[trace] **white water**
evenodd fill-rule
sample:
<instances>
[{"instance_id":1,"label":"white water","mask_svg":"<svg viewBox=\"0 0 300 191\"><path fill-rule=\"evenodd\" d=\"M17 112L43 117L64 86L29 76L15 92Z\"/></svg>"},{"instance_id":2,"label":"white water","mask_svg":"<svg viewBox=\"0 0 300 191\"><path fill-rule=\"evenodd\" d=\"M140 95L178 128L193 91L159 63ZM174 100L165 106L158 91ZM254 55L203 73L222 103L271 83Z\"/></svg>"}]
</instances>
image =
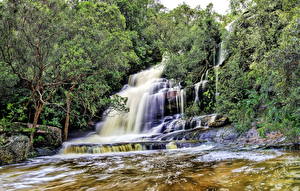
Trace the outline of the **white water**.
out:
<instances>
[{"instance_id":1,"label":"white water","mask_svg":"<svg viewBox=\"0 0 300 191\"><path fill-rule=\"evenodd\" d=\"M128 113L126 112L111 110L105 120L100 134L104 136L120 135L132 133L141 133L141 126L143 118L143 114L147 111L145 111L149 105L149 99L150 95L149 94L151 89L155 83L159 79L162 74L164 67L163 63L162 64L136 74L130 77L128 87L122 91L118 93L119 96L128 98L126 106L130 109ZM154 96L160 97L160 94Z\"/></svg>"},{"instance_id":2,"label":"white water","mask_svg":"<svg viewBox=\"0 0 300 191\"><path fill-rule=\"evenodd\" d=\"M208 81L208 77L209 69L207 69L205 73L202 74L200 82L199 82L194 85L195 93L195 98L194 103L196 103L200 101L199 95L200 91L200 87L202 91L203 90L204 90Z\"/></svg>"},{"instance_id":3,"label":"white water","mask_svg":"<svg viewBox=\"0 0 300 191\"><path fill-rule=\"evenodd\" d=\"M215 100L217 101L219 94L219 71L220 67L224 61L225 59L225 51L223 47L222 43L219 44L218 54L218 58L216 64L214 68L215 72L215 77L216 75L215 80L216 78L215 85L216 88L215 93L216 98Z\"/></svg>"}]
</instances>

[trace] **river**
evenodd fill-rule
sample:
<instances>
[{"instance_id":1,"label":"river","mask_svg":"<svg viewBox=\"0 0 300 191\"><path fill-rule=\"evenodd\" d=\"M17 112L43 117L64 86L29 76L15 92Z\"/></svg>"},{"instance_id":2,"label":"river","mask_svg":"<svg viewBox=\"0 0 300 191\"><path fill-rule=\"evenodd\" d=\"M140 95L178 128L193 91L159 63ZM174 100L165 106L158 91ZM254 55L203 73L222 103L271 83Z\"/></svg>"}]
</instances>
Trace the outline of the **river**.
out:
<instances>
[{"instance_id":1,"label":"river","mask_svg":"<svg viewBox=\"0 0 300 191\"><path fill-rule=\"evenodd\" d=\"M300 153L283 151L269 150L239 151L214 149L214 145L201 145L201 146L190 148L144 151L123 152L100 154L60 154L49 157L36 158L23 163L0 167L0 190L6 191L15 190L27 191L38 190L73 191L115 190L126 191L140 191L144 190L153 191L161 191L206 190L210 191L219 190L225 191L238 190L257 190L300 191Z\"/></svg>"}]
</instances>

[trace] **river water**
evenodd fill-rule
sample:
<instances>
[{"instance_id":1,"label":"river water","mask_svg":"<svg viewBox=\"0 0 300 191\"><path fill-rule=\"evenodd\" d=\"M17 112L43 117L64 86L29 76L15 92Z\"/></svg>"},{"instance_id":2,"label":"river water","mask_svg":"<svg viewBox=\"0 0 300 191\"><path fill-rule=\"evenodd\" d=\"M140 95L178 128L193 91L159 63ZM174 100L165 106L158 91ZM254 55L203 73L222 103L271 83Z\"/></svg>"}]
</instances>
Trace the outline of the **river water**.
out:
<instances>
[{"instance_id":1,"label":"river water","mask_svg":"<svg viewBox=\"0 0 300 191\"><path fill-rule=\"evenodd\" d=\"M117 190L126 191L141 191L145 190L152 191L161 191L206 190L211 191L218 190L222 191L233 190L265 190L300 191L300 152L291 152L271 150L241 151L226 150L215 149L213 145L202 145L197 147L189 148L125 152L98 154L61 154L49 157L35 158L24 163L0 167L0 190L6 191L15 190L29 191L36 190L75 191L79 190L92 191L96 190L111 191Z\"/></svg>"}]
</instances>

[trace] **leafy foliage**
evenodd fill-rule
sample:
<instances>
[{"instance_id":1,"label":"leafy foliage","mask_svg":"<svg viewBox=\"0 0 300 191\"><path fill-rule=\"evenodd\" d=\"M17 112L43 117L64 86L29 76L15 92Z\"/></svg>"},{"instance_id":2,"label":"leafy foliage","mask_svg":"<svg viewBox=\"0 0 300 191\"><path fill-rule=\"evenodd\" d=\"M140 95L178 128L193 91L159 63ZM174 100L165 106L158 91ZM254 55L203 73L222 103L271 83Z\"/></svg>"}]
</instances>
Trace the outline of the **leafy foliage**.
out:
<instances>
[{"instance_id":1,"label":"leafy foliage","mask_svg":"<svg viewBox=\"0 0 300 191\"><path fill-rule=\"evenodd\" d=\"M265 133L269 130L279 130L293 138L298 139L300 132L299 93L300 77L299 73L300 69L299 64L300 57L299 40L300 35L299 14L300 6L299 1L265 1L254 1L246 6L244 6L245 10L234 23L233 32L229 34L226 40L227 51L229 56L221 74L221 90L220 103L217 108L219 112L227 113L236 124L239 129L245 130L251 127L251 122L258 120L261 127L265 129ZM245 1L234 1L235 4L241 6Z\"/></svg>"},{"instance_id":2,"label":"leafy foliage","mask_svg":"<svg viewBox=\"0 0 300 191\"><path fill-rule=\"evenodd\" d=\"M216 50L221 40L221 25L216 21L217 15L212 10L212 3L205 10L197 9L192 9L184 4L166 14L162 15L161 21L159 21L161 25L168 25L159 27L163 32L162 41L164 42L162 48L167 52L169 57L164 74L169 79L175 79L175 81L180 82L182 86L187 87L188 91L193 91L194 84L201 81L206 72L209 72L209 77L211 81L214 81L214 73L213 68L215 64ZM214 111L214 83L210 83L208 88L201 94L200 104L195 104L193 99L190 98L187 105L187 116L192 116L189 114L197 115Z\"/></svg>"}]
</instances>

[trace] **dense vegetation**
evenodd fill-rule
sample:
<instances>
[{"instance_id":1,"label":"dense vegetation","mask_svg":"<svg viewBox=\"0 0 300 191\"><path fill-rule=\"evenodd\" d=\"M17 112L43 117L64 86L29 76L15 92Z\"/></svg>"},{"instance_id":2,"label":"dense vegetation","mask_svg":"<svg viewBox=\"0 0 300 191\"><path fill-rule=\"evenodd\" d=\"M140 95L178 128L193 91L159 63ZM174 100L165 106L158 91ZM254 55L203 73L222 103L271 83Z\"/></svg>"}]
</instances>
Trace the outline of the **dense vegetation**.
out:
<instances>
[{"instance_id":1,"label":"dense vegetation","mask_svg":"<svg viewBox=\"0 0 300 191\"><path fill-rule=\"evenodd\" d=\"M188 89L201 80L202 75L208 71L209 83L199 104L194 104L193 99L188 102L186 110L188 116L217 112L227 115L239 130L245 131L255 124L259 127L262 135L269 130L279 130L296 139L300 133L300 69L299 65L300 55L300 0L281 0L277 1L265 0L231 0L231 12L224 16L214 13L211 5L204 9L198 8L193 9L184 4L171 11L167 11L160 3L150 0L109 0L71 1L57 0L37 1L25 0L19 1L5 0L0 3L0 131L9 131L15 127L14 122L33 123L29 130L33 136L37 124L56 126L64 129L65 140L70 126L74 129L86 128L90 122L100 120L102 112L110 105L120 106L124 100L117 97L109 98L112 94L120 89L130 74L137 72L161 61L163 52L169 57L164 76L175 80ZM219 96L215 96L215 66L221 42L225 45L226 58L219 72ZM230 32L224 29L230 24Z\"/></svg>"},{"instance_id":2,"label":"dense vegetation","mask_svg":"<svg viewBox=\"0 0 300 191\"><path fill-rule=\"evenodd\" d=\"M275 1L266 0L262 1L232 1L233 12L231 16L234 20L232 26L232 31L225 36L226 51L228 56L225 64L221 71L220 96L217 111L228 114L235 123L237 128L243 131L251 127L251 123L256 123L262 135L269 130L279 130L290 137L299 138L300 132L300 43L300 1L296 0L285 0Z\"/></svg>"},{"instance_id":3,"label":"dense vegetation","mask_svg":"<svg viewBox=\"0 0 300 191\"><path fill-rule=\"evenodd\" d=\"M143 69L161 58L161 54L151 45L151 41L143 33L148 17L153 17L160 8L148 1L137 1L133 4L129 1L112 1L108 3L100 1L77 1L69 2L60 0L38 1L7 1L0 2L1 13L0 18L1 27L0 32L1 95L1 127L11 126L13 121L33 123L32 132L37 124L50 125L60 127L64 127L66 140L70 121L74 128L86 127L91 119L95 119L114 100L118 104L119 99L113 100L108 97L119 89L126 78L132 72Z\"/></svg>"}]
</instances>

